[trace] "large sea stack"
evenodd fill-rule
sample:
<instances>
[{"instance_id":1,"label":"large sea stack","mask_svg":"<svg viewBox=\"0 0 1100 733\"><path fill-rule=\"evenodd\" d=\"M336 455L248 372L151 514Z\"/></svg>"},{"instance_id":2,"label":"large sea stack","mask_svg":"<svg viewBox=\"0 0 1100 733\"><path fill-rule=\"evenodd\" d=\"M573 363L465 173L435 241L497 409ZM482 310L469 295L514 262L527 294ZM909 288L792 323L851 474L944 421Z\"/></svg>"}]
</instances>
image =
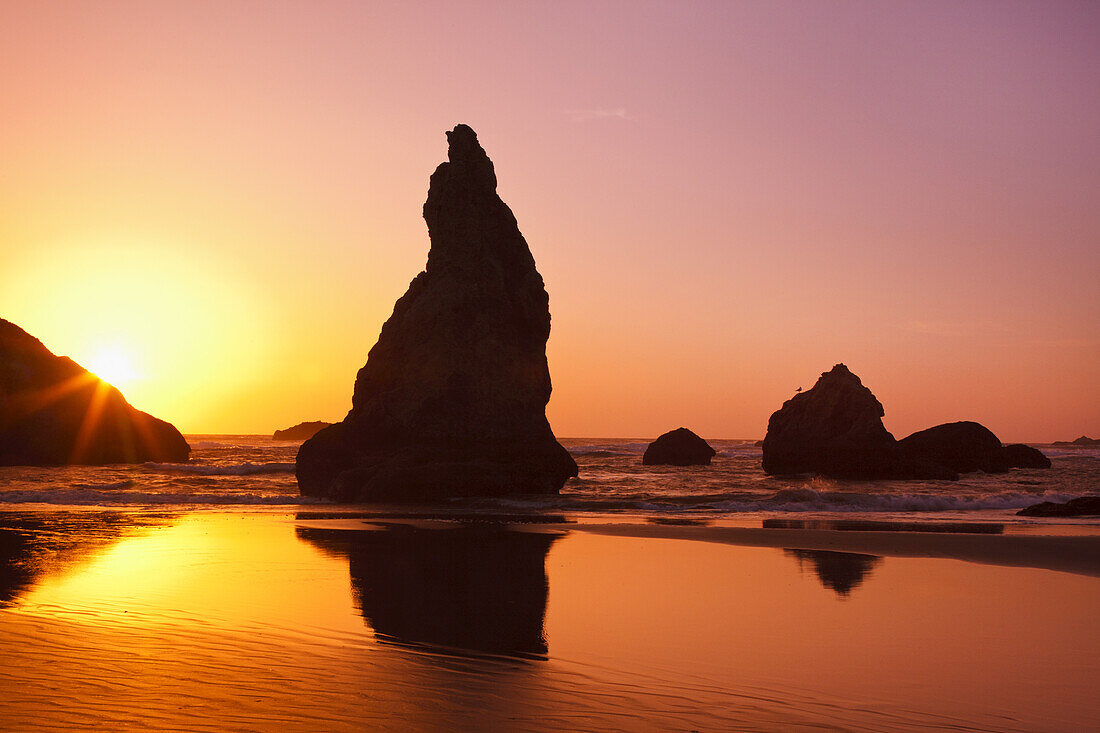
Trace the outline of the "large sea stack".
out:
<instances>
[{"instance_id":1,"label":"large sea stack","mask_svg":"<svg viewBox=\"0 0 1100 733\"><path fill-rule=\"evenodd\" d=\"M116 388L104 382L67 357L56 356L38 340L14 324L0 318L0 465L39 465L138 463L147 461L176 462L188 460L190 448L178 430L171 424L133 408Z\"/></svg>"},{"instance_id":2,"label":"large sea stack","mask_svg":"<svg viewBox=\"0 0 1100 733\"><path fill-rule=\"evenodd\" d=\"M469 126L459 124L448 134L448 159L433 172L424 212L431 243L426 266L396 304L355 383L352 407L345 420L321 431L300 447L295 467L301 494L345 501L427 501L449 497L557 493L567 479L578 474L576 463L554 437L544 413L552 388L544 349L551 329L547 294L529 249L508 206L497 195L494 167Z\"/></svg>"}]
</instances>

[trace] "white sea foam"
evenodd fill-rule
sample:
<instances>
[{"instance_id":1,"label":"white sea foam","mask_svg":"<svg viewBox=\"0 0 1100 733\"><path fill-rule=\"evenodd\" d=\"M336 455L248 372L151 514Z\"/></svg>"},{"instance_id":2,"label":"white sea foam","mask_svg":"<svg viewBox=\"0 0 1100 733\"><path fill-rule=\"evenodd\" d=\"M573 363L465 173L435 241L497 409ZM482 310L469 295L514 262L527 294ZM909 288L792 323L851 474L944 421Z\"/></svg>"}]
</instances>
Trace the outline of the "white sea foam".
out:
<instances>
[{"instance_id":1,"label":"white sea foam","mask_svg":"<svg viewBox=\"0 0 1100 733\"><path fill-rule=\"evenodd\" d=\"M223 465L188 464L170 463L158 463L149 462L142 464L145 468L156 471L174 473L188 473L209 476L237 476L262 474L294 473L295 463L257 463L246 462L241 464Z\"/></svg>"}]
</instances>

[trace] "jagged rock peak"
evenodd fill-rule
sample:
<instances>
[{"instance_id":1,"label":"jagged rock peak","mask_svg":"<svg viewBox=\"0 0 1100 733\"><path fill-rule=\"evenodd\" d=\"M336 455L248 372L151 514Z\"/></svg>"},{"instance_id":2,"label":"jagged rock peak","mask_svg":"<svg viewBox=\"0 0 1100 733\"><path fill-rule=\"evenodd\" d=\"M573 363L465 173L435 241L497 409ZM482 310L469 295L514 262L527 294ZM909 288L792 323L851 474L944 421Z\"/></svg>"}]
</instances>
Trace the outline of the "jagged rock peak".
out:
<instances>
[{"instance_id":1,"label":"jagged rock peak","mask_svg":"<svg viewBox=\"0 0 1100 733\"><path fill-rule=\"evenodd\" d=\"M470 127L460 124L448 133L448 159L433 172L423 212L431 242L426 266L395 305L355 382L351 411L344 420L309 439L299 451L296 471L302 493L354 501L428 500L457 496L557 492L566 479L577 474L576 463L555 439L544 414L551 390L545 347L551 326L547 294L526 242L509 207L497 196L495 169Z\"/></svg>"}]
</instances>

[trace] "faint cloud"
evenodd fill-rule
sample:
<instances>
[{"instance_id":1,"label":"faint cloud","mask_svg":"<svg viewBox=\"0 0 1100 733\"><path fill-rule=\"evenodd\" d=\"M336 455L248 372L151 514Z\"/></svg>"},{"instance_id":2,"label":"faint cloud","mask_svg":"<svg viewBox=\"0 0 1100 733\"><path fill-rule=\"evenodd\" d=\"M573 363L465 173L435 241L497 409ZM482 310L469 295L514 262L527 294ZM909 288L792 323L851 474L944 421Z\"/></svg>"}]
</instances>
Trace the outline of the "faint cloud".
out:
<instances>
[{"instance_id":1,"label":"faint cloud","mask_svg":"<svg viewBox=\"0 0 1100 733\"><path fill-rule=\"evenodd\" d=\"M919 321L913 320L901 326L902 330L917 333L931 335L954 335L966 330L966 324L948 321Z\"/></svg>"},{"instance_id":2,"label":"faint cloud","mask_svg":"<svg viewBox=\"0 0 1100 733\"><path fill-rule=\"evenodd\" d=\"M620 107L612 109L596 109L574 110L568 110L563 113L567 115L575 122L579 122L600 119L610 119L614 118L626 120L633 118L627 114L625 108Z\"/></svg>"}]
</instances>

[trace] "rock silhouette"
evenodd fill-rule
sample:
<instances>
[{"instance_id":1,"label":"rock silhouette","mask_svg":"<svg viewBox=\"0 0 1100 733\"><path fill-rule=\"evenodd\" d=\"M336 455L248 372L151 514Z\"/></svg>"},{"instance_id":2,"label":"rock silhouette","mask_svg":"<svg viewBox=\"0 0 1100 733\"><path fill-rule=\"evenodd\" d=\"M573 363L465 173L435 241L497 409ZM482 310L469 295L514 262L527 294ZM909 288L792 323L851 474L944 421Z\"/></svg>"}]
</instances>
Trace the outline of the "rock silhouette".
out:
<instances>
[{"instance_id":1,"label":"rock silhouette","mask_svg":"<svg viewBox=\"0 0 1100 733\"><path fill-rule=\"evenodd\" d=\"M837 478L860 479L953 479L957 476L948 468L904 456L893 436L882 424L884 409L872 392L843 364L838 364L822 375L812 389L795 395L771 416L763 445L762 457L764 472L775 475L813 473Z\"/></svg>"},{"instance_id":2,"label":"rock silhouette","mask_svg":"<svg viewBox=\"0 0 1100 733\"><path fill-rule=\"evenodd\" d=\"M1049 458L1044 455L1039 449L1023 444L1012 444L1004 446L1004 456L1009 467L1030 468L1050 468L1052 464Z\"/></svg>"},{"instance_id":3,"label":"rock silhouette","mask_svg":"<svg viewBox=\"0 0 1100 733\"><path fill-rule=\"evenodd\" d=\"M643 455L642 464L647 465L675 465L679 466L700 465L709 465L716 452L706 441L690 430L682 427L665 433L649 444Z\"/></svg>"},{"instance_id":4,"label":"rock silhouette","mask_svg":"<svg viewBox=\"0 0 1100 733\"><path fill-rule=\"evenodd\" d=\"M544 348L550 331L549 299L529 249L508 206L497 196L495 170L470 127L458 124L448 135L448 159L433 172L424 212L431 243L426 267L396 304L356 380L351 411L343 421L319 432L300 447L295 468L301 493L347 501L428 501L445 497L556 493L577 471L576 463L555 438L544 414L552 390Z\"/></svg>"},{"instance_id":5,"label":"rock silhouette","mask_svg":"<svg viewBox=\"0 0 1100 733\"><path fill-rule=\"evenodd\" d=\"M885 412L878 400L844 364L837 364L830 372L824 373L812 389L794 396L771 416L763 446L763 469L773 475L814 473L835 478L868 480L957 479L959 473L979 471L998 473L1013 467L1050 468L1051 463L1041 451L1019 443L1004 447L995 434L976 422L966 421L944 424L914 433L897 442L880 421Z\"/></svg>"},{"instance_id":6,"label":"rock silhouette","mask_svg":"<svg viewBox=\"0 0 1100 733\"><path fill-rule=\"evenodd\" d=\"M369 531L330 530L308 527L297 527L297 537L336 556L346 557L356 601L363 616L382 640L399 644L441 647L454 651L541 658L548 652L543 628L548 592L545 558L557 534L518 532L492 526L429 530L396 525L381 530Z\"/></svg>"},{"instance_id":7,"label":"rock silhouette","mask_svg":"<svg viewBox=\"0 0 1100 733\"><path fill-rule=\"evenodd\" d=\"M316 421L312 422L302 422L290 428L282 430L276 430L273 435L273 440L285 440L289 441L298 440L306 440L310 438L322 429L323 429L333 424L321 421Z\"/></svg>"},{"instance_id":8,"label":"rock silhouette","mask_svg":"<svg viewBox=\"0 0 1100 733\"><path fill-rule=\"evenodd\" d=\"M0 318L0 465L51 465L133 463L150 461L179 462L188 460L190 448L178 430L170 424L133 408L116 388L104 382L67 357L56 356L38 340L14 324Z\"/></svg>"}]
</instances>

